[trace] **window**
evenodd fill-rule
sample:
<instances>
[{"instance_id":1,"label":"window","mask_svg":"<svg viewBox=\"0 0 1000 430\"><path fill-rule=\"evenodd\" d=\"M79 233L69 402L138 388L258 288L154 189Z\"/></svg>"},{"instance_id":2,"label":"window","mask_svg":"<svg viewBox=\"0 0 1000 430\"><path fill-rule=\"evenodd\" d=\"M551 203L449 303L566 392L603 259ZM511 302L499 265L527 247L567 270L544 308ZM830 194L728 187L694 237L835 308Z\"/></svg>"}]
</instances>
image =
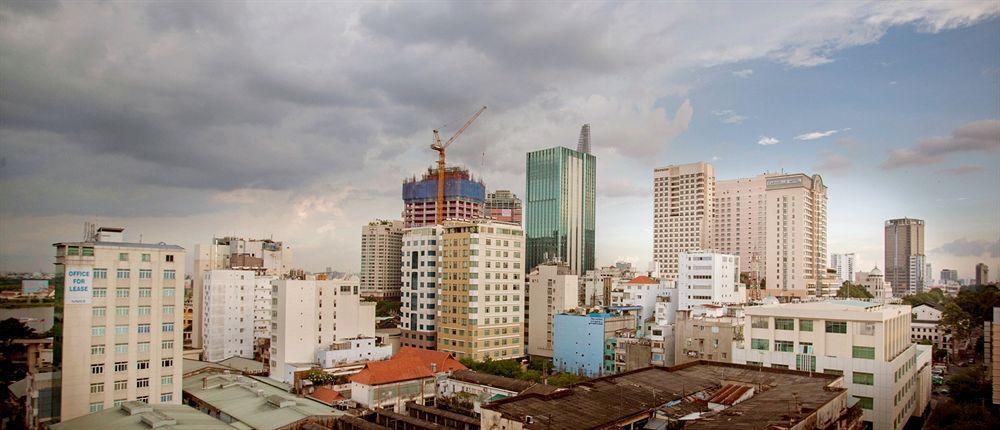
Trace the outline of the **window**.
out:
<instances>
[{"instance_id":1,"label":"window","mask_svg":"<svg viewBox=\"0 0 1000 430\"><path fill-rule=\"evenodd\" d=\"M163 291L163 297L174 297L175 293L175 289L173 288L164 288Z\"/></svg>"},{"instance_id":2,"label":"window","mask_svg":"<svg viewBox=\"0 0 1000 430\"><path fill-rule=\"evenodd\" d=\"M833 375L843 376L843 372L842 370L832 369L825 369L823 373Z\"/></svg>"},{"instance_id":3,"label":"window","mask_svg":"<svg viewBox=\"0 0 1000 430\"><path fill-rule=\"evenodd\" d=\"M92 310L92 316L95 317L102 317L106 315L106 308L102 306L100 307L93 307Z\"/></svg>"},{"instance_id":4,"label":"window","mask_svg":"<svg viewBox=\"0 0 1000 430\"><path fill-rule=\"evenodd\" d=\"M816 357L812 355L806 355L798 354L796 357L796 370L804 371L815 372L816 368Z\"/></svg>"},{"instance_id":5,"label":"window","mask_svg":"<svg viewBox=\"0 0 1000 430\"><path fill-rule=\"evenodd\" d=\"M168 358L166 359L162 359L161 362L161 367L172 367L173 365L173 360L172 358Z\"/></svg>"},{"instance_id":6,"label":"window","mask_svg":"<svg viewBox=\"0 0 1000 430\"><path fill-rule=\"evenodd\" d=\"M69 246L68 248L67 246L67 250L66 254L71 256L75 255L79 255L79 248L74 246Z\"/></svg>"},{"instance_id":7,"label":"window","mask_svg":"<svg viewBox=\"0 0 1000 430\"><path fill-rule=\"evenodd\" d=\"M160 395L162 396L161 397L160 401L163 402L168 402L172 401L172 393L164 393Z\"/></svg>"},{"instance_id":8,"label":"window","mask_svg":"<svg viewBox=\"0 0 1000 430\"><path fill-rule=\"evenodd\" d=\"M166 340L161 342L161 349L168 350L173 349L174 341L172 340Z\"/></svg>"},{"instance_id":9,"label":"window","mask_svg":"<svg viewBox=\"0 0 1000 430\"><path fill-rule=\"evenodd\" d=\"M117 269L117 278L120 279L129 279L130 277L130 270L128 269Z\"/></svg>"},{"instance_id":10,"label":"window","mask_svg":"<svg viewBox=\"0 0 1000 430\"><path fill-rule=\"evenodd\" d=\"M793 352L794 348L794 342L790 341L776 340L774 344L774 350L781 352Z\"/></svg>"},{"instance_id":11,"label":"window","mask_svg":"<svg viewBox=\"0 0 1000 430\"><path fill-rule=\"evenodd\" d=\"M129 307L127 306L117 306L116 309L116 315L119 316L128 316L129 314Z\"/></svg>"},{"instance_id":12,"label":"window","mask_svg":"<svg viewBox=\"0 0 1000 430\"><path fill-rule=\"evenodd\" d=\"M825 333L836 333L847 334L847 322L843 321L825 321Z\"/></svg>"},{"instance_id":13,"label":"window","mask_svg":"<svg viewBox=\"0 0 1000 430\"><path fill-rule=\"evenodd\" d=\"M812 354L813 352L813 344L810 342L800 342L800 353L805 354Z\"/></svg>"},{"instance_id":14,"label":"window","mask_svg":"<svg viewBox=\"0 0 1000 430\"><path fill-rule=\"evenodd\" d=\"M104 384L102 383L94 383L90 384L90 392L91 394L95 394L104 392Z\"/></svg>"},{"instance_id":15,"label":"window","mask_svg":"<svg viewBox=\"0 0 1000 430\"><path fill-rule=\"evenodd\" d=\"M858 330L858 334L863 335L873 336L875 333L875 323L867 322L857 323Z\"/></svg>"},{"instance_id":16,"label":"window","mask_svg":"<svg viewBox=\"0 0 1000 430\"><path fill-rule=\"evenodd\" d=\"M103 345L92 345L91 350L91 355L103 355L105 352L105 346Z\"/></svg>"},{"instance_id":17,"label":"window","mask_svg":"<svg viewBox=\"0 0 1000 430\"><path fill-rule=\"evenodd\" d=\"M871 347L853 346L852 351L852 358L870 359L875 360L875 348Z\"/></svg>"},{"instance_id":18,"label":"window","mask_svg":"<svg viewBox=\"0 0 1000 430\"><path fill-rule=\"evenodd\" d=\"M163 279L168 280L172 280L176 278L176 274L175 270L169 269L163 271Z\"/></svg>"},{"instance_id":19,"label":"window","mask_svg":"<svg viewBox=\"0 0 1000 430\"><path fill-rule=\"evenodd\" d=\"M93 326L92 329L92 336L104 336L105 334L105 327L103 326Z\"/></svg>"},{"instance_id":20,"label":"window","mask_svg":"<svg viewBox=\"0 0 1000 430\"><path fill-rule=\"evenodd\" d=\"M168 255L170 254L166 255L165 256L165 261L168 262L174 262L174 255Z\"/></svg>"},{"instance_id":21,"label":"window","mask_svg":"<svg viewBox=\"0 0 1000 430\"><path fill-rule=\"evenodd\" d=\"M163 306L162 311L163 315L172 315L174 312L174 307L173 305L169 305L167 306Z\"/></svg>"},{"instance_id":22,"label":"window","mask_svg":"<svg viewBox=\"0 0 1000 430\"><path fill-rule=\"evenodd\" d=\"M117 298L128 298L130 294L130 292L128 288L117 288L115 293Z\"/></svg>"},{"instance_id":23,"label":"window","mask_svg":"<svg viewBox=\"0 0 1000 430\"><path fill-rule=\"evenodd\" d=\"M129 331L129 326L127 325L116 325L115 328L115 334L118 335L127 335Z\"/></svg>"},{"instance_id":24,"label":"window","mask_svg":"<svg viewBox=\"0 0 1000 430\"><path fill-rule=\"evenodd\" d=\"M163 323L162 326L162 332L173 332L174 328L174 324L172 323Z\"/></svg>"},{"instance_id":25,"label":"window","mask_svg":"<svg viewBox=\"0 0 1000 430\"><path fill-rule=\"evenodd\" d=\"M138 309L138 315L141 316L147 316L151 315L151 307L149 306L139 306Z\"/></svg>"},{"instance_id":26,"label":"window","mask_svg":"<svg viewBox=\"0 0 1000 430\"><path fill-rule=\"evenodd\" d=\"M126 400L127 399L115 399L113 402L113 406L117 407L122 405Z\"/></svg>"},{"instance_id":27,"label":"window","mask_svg":"<svg viewBox=\"0 0 1000 430\"><path fill-rule=\"evenodd\" d=\"M126 343L115 344L115 350L116 354L126 354L128 351L128 344Z\"/></svg>"},{"instance_id":28,"label":"window","mask_svg":"<svg viewBox=\"0 0 1000 430\"><path fill-rule=\"evenodd\" d=\"M148 403L149 399L149 397L147 396L138 396L136 399L136 400L144 403Z\"/></svg>"},{"instance_id":29,"label":"window","mask_svg":"<svg viewBox=\"0 0 1000 430\"><path fill-rule=\"evenodd\" d=\"M148 352L150 351L150 343L148 342L139 342L137 345L137 351L141 353Z\"/></svg>"},{"instance_id":30,"label":"window","mask_svg":"<svg viewBox=\"0 0 1000 430\"><path fill-rule=\"evenodd\" d=\"M138 324L137 328L137 332L141 334L144 333L150 333L150 324Z\"/></svg>"},{"instance_id":31,"label":"window","mask_svg":"<svg viewBox=\"0 0 1000 430\"><path fill-rule=\"evenodd\" d=\"M104 298L107 296L107 292L106 288L94 288L93 291L93 298Z\"/></svg>"},{"instance_id":32,"label":"window","mask_svg":"<svg viewBox=\"0 0 1000 430\"><path fill-rule=\"evenodd\" d=\"M136 387L138 388L142 388L149 387L149 378L138 378L136 381ZM148 396L147 398L147 403L148 401Z\"/></svg>"},{"instance_id":33,"label":"window","mask_svg":"<svg viewBox=\"0 0 1000 430\"><path fill-rule=\"evenodd\" d=\"M768 339L751 339L751 345L752 349L757 350L765 350L765 351L769 349L769 343Z\"/></svg>"},{"instance_id":34,"label":"window","mask_svg":"<svg viewBox=\"0 0 1000 430\"><path fill-rule=\"evenodd\" d=\"M167 375L169 376L162 376L161 379L161 385L172 385L173 383L173 379L172 375Z\"/></svg>"},{"instance_id":35,"label":"window","mask_svg":"<svg viewBox=\"0 0 1000 430\"><path fill-rule=\"evenodd\" d=\"M813 330L813 320L799 320L799 330L801 331L812 332Z\"/></svg>"},{"instance_id":36,"label":"window","mask_svg":"<svg viewBox=\"0 0 1000 430\"><path fill-rule=\"evenodd\" d=\"M152 271L148 269L140 269L139 272L139 278L142 279L151 279L152 275Z\"/></svg>"},{"instance_id":37,"label":"window","mask_svg":"<svg viewBox=\"0 0 1000 430\"><path fill-rule=\"evenodd\" d=\"M94 248L92 247L83 247L82 250L82 255L85 256L94 256Z\"/></svg>"},{"instance_id":38,"label":"window","mask_svg":"<svg viewBox=\"0 0 1000 430\"><path fill-rule=\"evenodd\" d=\"M116 380L118 381L114 381L114 391L119 391L126 390L128 384L127 380Z\"/></svg>"},{"instance_id":39,"label":"window","mask_svg":"<svg viewBox=\"0 0 1000 430\"><path fill-rule=\"evenodd\" d=\"M94 402L96 403L91 403L89 406L89 412L92 413L98 412L103 410L103 402Z\"/></svg>"},{"instance_id":40,"label":"window","mask_svg":"<svg viewBox=\"0 0 1000 430\"><path fill-rule=\"evenodd\" d=\"M147 253L143 253L142 255L141 253L141 261L144 262L149 262L150 260L151 255Z\"/></svg>"},{"instance_id":41,"label":"window","mask_svg":"<svg viewBox=\"0 0 1000 430\"><path fill-rule=\"evenodd\" d=\"M129 259L128 253L119 253L119 261L128 261Z\"/></svg>"},{"instance_id":42,"label":"window","mask_svg":"<svg viewBox=\"0 0 1000 430\"><path fill-rule=\"evenodd\" d=\"M868 385L874 385L874 376L872 373L856 372L852 372L852 379L853 383L857 384Z\"/></svg>"},{"instance_id":43,"label":"window","mask_svg":"<svg viewBox=\"0 0 1000 430\"><path fill-rule=\"evenodd\" d=\"M148 360L140 360L138 361L137 362L137 369L140 370L144 370L149 369L150 365L150 361Z\"/></svg>"},{"instance_id":44,"label":"window","mask_svg":"<svg viewBox=\"0 0 1000 430\"><path fill-rule=\"evenodd\" d=\"M91 373L92 375L96 375L103 374L104 372L104 366L103 362L98 364L92 364L91 367Z\"/></svg>"},{"instance_id":45,"label":"window","mask_svg":"<svg viewBox=\"0 0 1000 430\"><path fill-rule=\"evenodd\" d=\"M794 319L788 318L775 318L775 330L794 330Z\"/></svg>"},{"instance_id":46,"label":"window","mask_svg":"<svg viewBox=\"0 0 1000 430\"><path fill-rule=\"evenodd\" d=\"M114 367L114 371L117 372L124 372L128 370L128 362L115 362Z\"/></svg>"},{"instance_id":47,"label":"window","mask_svg":"<svg viewBox=\"0 0 1000 430\"><path fill-rule=\"evenodd\" d=\"M107 269L105 268L97 268L93 269L93 277L96 279L106 279L107 277Z\"/></svg>"},{"instance_id":48,"label":"window","mask_svg":"<svg viewBox=\"0 0 1000 430\"><path fill-rule=\"evenodd\" d=\"M858 399L858 403L862 409L869 410L873 410L873 397L856 396L854 397Z\"/></svg>"},{"instance_id":49,"label":"window","mask_svg":"<svg viewBox=\"0 0 1000 430\"><path fill-rule=\"evenodd\" d=\"M756 316L751 318L752 328L769 328L769 317L760 317Z\"/></svg>"}]
</instances>

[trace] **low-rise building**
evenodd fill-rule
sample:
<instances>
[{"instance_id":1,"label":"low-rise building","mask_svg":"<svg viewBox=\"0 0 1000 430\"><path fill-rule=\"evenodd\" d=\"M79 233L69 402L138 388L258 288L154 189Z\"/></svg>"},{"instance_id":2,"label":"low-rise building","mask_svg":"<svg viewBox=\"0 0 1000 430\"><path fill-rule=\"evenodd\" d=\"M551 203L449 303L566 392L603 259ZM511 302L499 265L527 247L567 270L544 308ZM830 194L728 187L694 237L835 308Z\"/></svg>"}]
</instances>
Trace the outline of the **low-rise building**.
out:
<instances>
[{"instance_id":1,"label":"low-rise building","mask_svg":"<svg viewBox=\"0 0 1000 430\"><path fill-rule=\"evenodd\" d=\"M346 364L359 362L384 360L389 358L393 355L392 346L380 344L377 337L360 337L354 338L339 340L331 344L328 349L317 351L317 362L321 368L331 368L341 366Z\"/></svg>"},{"instance_id":2,"label":"low-rise building","mask_svg":"<svg viewBox=\"0 0 1000 430\"><path fill-rule=\"evenodd\" d=\"M928 304L922 304L912 308L911 331L911 340L915 343L929 343L936 349L944 349L950 356L954 351L954 346L952 342L952 335L949 330L941 325L942 311L936 307Z\"/></svg>"},{"instance_id":3,"label":"low-rise building","mask_svg":"<svg viewBox=\"0 0 1000 430\"><path fill-rule=\"evenodd\" d=\"M682 428L689 430L764 429L783 428L801 430L824 429L857 429L860 415L857 408L851 406L840 376L772 369L708 362L698 362L670 368L652 367L588 381L552 394L529 393L491 403L482 407L482 428L517 430L565 430L607 428Z\"/></svg>"},{"instance_id":4,"label":"low-rise building","mask_svg":"<svg viewBox=\"0 0 1000 430\"><path fill-rule=\"evenodd\" d=\"M714 305L708 305L695 310L682 310L678 311L675 327L676 331L674 339L674 364L682 364L699 360L705 360L723 362L733 362L732 354L734 342L742 340L744 319L740 308L725 308Z\"/></svg>"},{"instance_id":5,"label":"low-rise building","mask_svg":"<svg viewBox=\"0 0 1000 430\"><path fill-rule=\"evenodd\" d=\"M739 271L741 259L737 256L701 251L680 253L678 257L679 264L677 282L678 300L678 310L694 310L704 305L742 304L746 302L746 290L740 282Z\"/></svg>"},{"instance_id":6,"label":"low-rise building","mask_svg":"<svg viewBox=\"0 0 1000 430\"><path fill-rule=\"evenodd\" d=\"M466 370L464 366L450 354L442 352L403 346L394 357L388 360L368 362L361 371L350 377L351 389L351 399L363 406L372 409L387 407L399 412L405 409L405 404L411 400L423 405L426 400L434 399L437 390L436 381L456 370Z\"/></svg>"},{"instance_id":7,"label":"low-rise building","mask_svg":"<svg viewBox=\"0 0 1000 430\"><path fill-rule=\"evenodd\" d=\"M614 373L613 354L613 346L608 342L615 338L615 333L622 329L635 329L637 324L636 316L601 312L603 313L577 314L564 313L555 316L554 327L554 368L562 372L568 372L593 377ZM606 354L610 347L610 355Z\"/></svg>"},{"instance_id":8,"label":"low-rise building","mask_svg":"<svg viewBox=\"0 0 1000 430\"><path fill-rule=\"evenodd\" d=\"M644 322L652 318L655 312L658 297L671 295L674 290L674 282L663 279L659 280L645 275L641 275L619 285L615 290L620 290L620 296L616 294L612 296L612 306L633 307L638 308L638 321Z\"/></svg>"},{"instance_id":9,"label":"low-rise building","mask_svg":"<svg viewBox=\"0 0 1000 430\"><path fill-rule=\"evenodd\" d=\"M876 265L872 270L867 272L861 271L855 274L856 284L861 286L871 295L873 300L878 302L887 303L893 301L893 294L891 284L885 281L882 271Z\"/></svg>"},{"instance_id":10,"label":"low-rise building","mask_svg":"<svg viewBox=\"0 0 1000 430\"><path fill-rule=\"evenodd\" d=\"M472 403L472 412L481 413L481 406L491 402L527 393L550 394L560 389L549 385L468 370L456 370L438 384L438 397L450 403L455 404Z\"/></svg>"},{"instance_id":11,"label":"low-rise building","mask_svg":"<svg viewBox=\"0 0 1000 430\"><path fill-rule=\"evenodd\" d=\"M541 264L533 269L527 278L527 286L525 307L527 318L525 322L525 330L527 334L527 353L532 356L552 358L553 354L553 320L556 315L579 307L578 282L578 276L573 274L568 266L562 263L551 262Z\"/></svg>"},{"instance_id":12,"label":"low-rise building","mask_svg":"<svg viewBox=\"0 0 1000 430\"><path fill-rule=\"evenodd\" d=\"M172 430L232 430L236 428L218 419L185 405L156 404L152 405L139 401L129 401L117 406L56 424L48 427L53 430L88 430L100 428L122 430L146 430L160 428L168 428Z\"/></svg>"}]
</instances>

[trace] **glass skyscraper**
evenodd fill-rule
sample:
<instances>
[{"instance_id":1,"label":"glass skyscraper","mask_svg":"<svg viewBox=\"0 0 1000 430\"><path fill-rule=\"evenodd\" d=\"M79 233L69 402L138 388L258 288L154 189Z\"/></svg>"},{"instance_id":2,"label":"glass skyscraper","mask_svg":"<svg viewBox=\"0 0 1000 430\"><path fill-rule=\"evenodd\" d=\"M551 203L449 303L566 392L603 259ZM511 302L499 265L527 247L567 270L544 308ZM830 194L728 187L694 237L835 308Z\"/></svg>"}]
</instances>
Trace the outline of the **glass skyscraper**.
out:
<instances>
[{"instance_id":1,"label":"glass skyscraper","mask_svg":"<svg viewBox=\"0 0 1000 430\"><path fill-rule=\"evenodd\" d=\"M528 153L524 225L526 237L526 273L542 262L557 259L567 264L574 274L582 274L595 267L595 207L596 185L596 158L592 154L561 147L555 147Z\"/></svg>"}]
</instances>

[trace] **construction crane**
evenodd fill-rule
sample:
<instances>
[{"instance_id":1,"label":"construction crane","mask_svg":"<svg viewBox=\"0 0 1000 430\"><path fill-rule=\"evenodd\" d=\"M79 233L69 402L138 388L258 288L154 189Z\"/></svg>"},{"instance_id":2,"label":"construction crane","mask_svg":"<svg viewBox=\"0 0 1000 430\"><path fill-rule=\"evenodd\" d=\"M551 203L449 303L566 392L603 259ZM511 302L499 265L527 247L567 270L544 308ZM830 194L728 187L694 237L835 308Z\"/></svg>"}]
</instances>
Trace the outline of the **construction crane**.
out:
<instances>
[{"instance_id":1,"label":"construction crane","mask_svg":"<svg viewBox=\"0 0 1000 430\"><path fill-rule=\"evenodd\" d=\"M433 135L434 141L431 146L432 149L438 152L438 189L437 194L435 220L438 225L442 224L443 218L444 194L444 190L446 163L446 148L450 145L485 111L487 107L483 106L450 138L444 143L442 143L438 128L433 130Z\"/></svg>"}]
</instances>

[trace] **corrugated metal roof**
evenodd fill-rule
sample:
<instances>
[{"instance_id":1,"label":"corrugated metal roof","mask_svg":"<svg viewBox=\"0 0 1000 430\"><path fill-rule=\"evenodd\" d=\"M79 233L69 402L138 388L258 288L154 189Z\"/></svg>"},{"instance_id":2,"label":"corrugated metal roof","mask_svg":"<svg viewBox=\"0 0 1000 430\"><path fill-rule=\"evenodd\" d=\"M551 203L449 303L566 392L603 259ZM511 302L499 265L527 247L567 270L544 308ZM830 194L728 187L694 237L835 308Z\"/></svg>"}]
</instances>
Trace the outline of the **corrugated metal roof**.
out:
<instances>
[{"instance_id":1,"label":"corrugated metal roof","mask_svg":"<svg viewBox=\"0 0 1000 430\"><path fill-rule=\"evenodd\" d=\"M152 411L136 413L132 416L121 406L115 407L52 425L51 430L78 430L104 429L127 430L149 430L152 426L142 421L167 423L172 421L172 423L163 427L175 430L235 430L232 426L186 405L177 405L157 404L148 406Z\"/></svg>"}]
</instances>

